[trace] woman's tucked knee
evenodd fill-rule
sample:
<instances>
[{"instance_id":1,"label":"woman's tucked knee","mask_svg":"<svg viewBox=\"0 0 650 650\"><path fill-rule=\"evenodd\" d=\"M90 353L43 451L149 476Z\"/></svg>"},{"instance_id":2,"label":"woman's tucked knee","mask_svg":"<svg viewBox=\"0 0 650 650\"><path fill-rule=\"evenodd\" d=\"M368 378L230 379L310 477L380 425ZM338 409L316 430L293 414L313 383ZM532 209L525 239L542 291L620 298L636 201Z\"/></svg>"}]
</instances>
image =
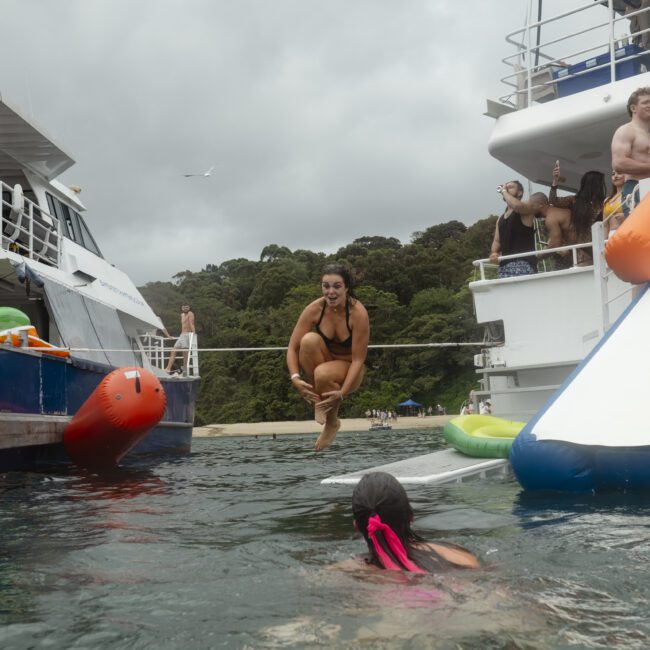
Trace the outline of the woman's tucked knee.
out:
<instances>
[{"instance_id":1,"label":"woman's tucked knee","mask_svg":"<svg viewBox=\"0 0 650 650\"><path fill-rule=\"evenodd\" d=\"M322 344L322 339L317 333L313 332L309 332L304 335L300 341L300 352L303 353L307 352L309 353L313 352L320 351Z\"/></svg>"}]
</instances>

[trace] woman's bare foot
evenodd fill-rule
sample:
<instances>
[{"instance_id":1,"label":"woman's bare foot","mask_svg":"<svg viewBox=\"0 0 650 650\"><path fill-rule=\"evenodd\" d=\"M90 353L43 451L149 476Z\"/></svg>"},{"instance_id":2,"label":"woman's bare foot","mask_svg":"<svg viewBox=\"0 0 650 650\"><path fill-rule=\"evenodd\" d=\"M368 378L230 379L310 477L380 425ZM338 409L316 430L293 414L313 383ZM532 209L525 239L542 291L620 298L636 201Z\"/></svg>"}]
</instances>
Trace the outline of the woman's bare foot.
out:
<instances>
[{"instance_id":1,"label":"woman's bare foot","mask_svg":"<svg viewBox=\"0 0 650 650\"><path fill-rule=\"evenodd\" d=\"M316 451L322 450L330 446L334 440L338 431L341 426L341 420L337 418L335 423L331 425L326 422L321 433L316 441L315 446Z\"/></svg>"}]
</instances>

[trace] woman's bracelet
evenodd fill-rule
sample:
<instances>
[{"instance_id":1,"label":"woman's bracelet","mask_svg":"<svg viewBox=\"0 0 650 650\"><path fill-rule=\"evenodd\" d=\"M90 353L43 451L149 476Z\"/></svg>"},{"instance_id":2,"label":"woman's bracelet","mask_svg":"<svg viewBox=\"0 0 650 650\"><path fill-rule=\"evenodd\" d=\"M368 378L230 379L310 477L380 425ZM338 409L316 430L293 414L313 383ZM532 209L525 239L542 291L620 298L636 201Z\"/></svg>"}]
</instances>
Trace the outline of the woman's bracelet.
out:
<instances>
[{"instance_id":1,"label":"woman's bracelet","mask_svg":"<svg viewBox=\"0 0 650 650\"><path fill-rule=\"evenodd\" d=\"M300 374L296 372L296 373L291 374L290 379L292 382L294 378L300 378Z\"/></svg>"}]
</instances>

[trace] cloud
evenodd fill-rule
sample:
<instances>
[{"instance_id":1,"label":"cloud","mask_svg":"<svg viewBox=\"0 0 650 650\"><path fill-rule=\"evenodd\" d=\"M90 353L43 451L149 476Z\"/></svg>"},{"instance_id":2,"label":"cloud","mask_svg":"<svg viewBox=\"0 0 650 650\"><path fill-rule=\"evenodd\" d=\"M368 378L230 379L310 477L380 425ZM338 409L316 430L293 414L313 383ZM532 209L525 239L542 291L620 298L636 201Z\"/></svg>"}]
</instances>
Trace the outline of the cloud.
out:
<instances>
[{"instance_id":1,"label":"cloud","mask_svg":"<svg viewBox=\"0 0 650 650\"><path fill-rule=\"evenodd\" d=\"M412 232L452 218L469 223L500 208L492 187L513 174L488 156L486 145L492 122L481 115L486 97L497 95L506 32L521 25L518 1L500 2L498 16L485 11L485 3L418 0L398 4L389 0L211 0L60 0L56 3L6 1L0 31L0 54L15 63L6 71L2 94L33 115L79 162L60 179L82 186L88 222L106 257L139 282L169 279L174 273L240 257L258 258L263 247L271 243L328 252L363 235L387 235L407 242ZM211 178L183 178L184 173L203 170L215 163Z\"/></svg>"}]
</instances>

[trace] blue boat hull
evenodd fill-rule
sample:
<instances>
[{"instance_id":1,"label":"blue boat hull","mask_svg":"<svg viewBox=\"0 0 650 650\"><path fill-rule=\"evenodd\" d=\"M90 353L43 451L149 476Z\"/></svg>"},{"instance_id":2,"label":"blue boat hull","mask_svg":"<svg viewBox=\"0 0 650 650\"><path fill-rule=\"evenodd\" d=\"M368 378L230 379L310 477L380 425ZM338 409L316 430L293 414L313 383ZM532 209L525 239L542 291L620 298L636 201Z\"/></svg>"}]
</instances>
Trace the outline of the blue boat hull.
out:
<instances>
[{"instance_id":1,"label":"blue boat hull","mask_svg":"<svg viewBox=\"0 0 650 650\"><path fill-rule=\"evenodd\" d=\"M105 376L116 368L107 365L74 359L68 360L51 356L0 348L0 412L40 416L73 416ZM129 458L135 455L168 453L186 453L190 452L196 399L198 394L198 378L160 378L167 397L167 408L161 421L129 454ZM42 463L65 460L65 454L62 443L41 445L21 446L0 449L0 471L29 468Z\"/></svg>"}]
</instances>

